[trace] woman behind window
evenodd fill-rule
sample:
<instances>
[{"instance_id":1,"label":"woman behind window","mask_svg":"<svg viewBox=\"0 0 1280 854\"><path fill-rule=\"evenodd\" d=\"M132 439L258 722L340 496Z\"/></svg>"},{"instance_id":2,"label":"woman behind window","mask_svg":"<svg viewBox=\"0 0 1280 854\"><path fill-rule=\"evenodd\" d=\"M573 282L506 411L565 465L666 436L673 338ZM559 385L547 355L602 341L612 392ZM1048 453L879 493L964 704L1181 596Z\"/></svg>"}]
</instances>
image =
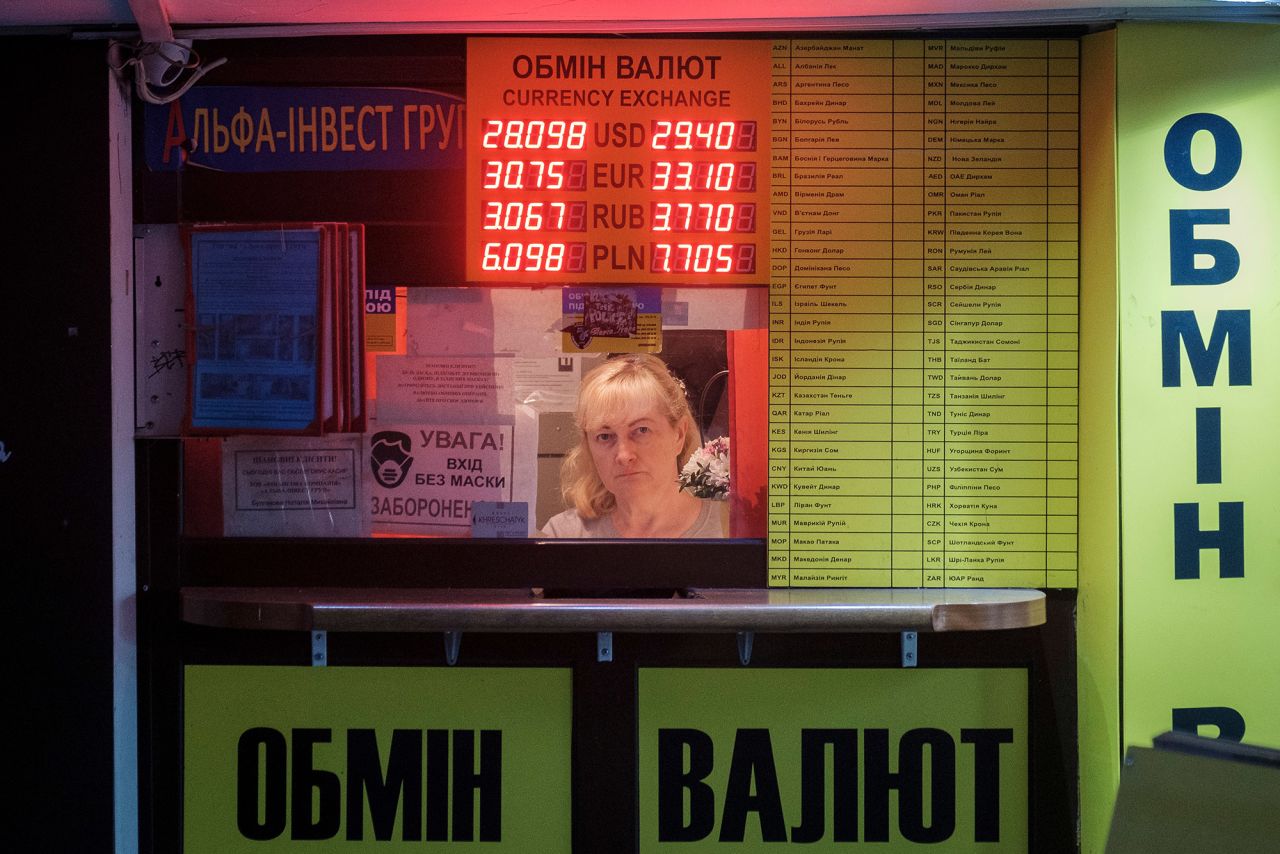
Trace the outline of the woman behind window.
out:
<instances>
[{"instance_id":1,"label":"woman behind window","mask_svg":"<svg viewBox=\"0 0 1280 854\"><path fill-rule=\"evenodd\" d=\"M611 359L585 377L580 390L574 420L580 431L579 442L566 456L561 471L561 492L569 509L551 518L543 529L544 536L566 538L725 538L724 502L698 498L681 490L677 477L682 466L700 446L700 437L681 384L673 378L663 360L648 354L632 354Z\"/></svg>"}]
</instances>

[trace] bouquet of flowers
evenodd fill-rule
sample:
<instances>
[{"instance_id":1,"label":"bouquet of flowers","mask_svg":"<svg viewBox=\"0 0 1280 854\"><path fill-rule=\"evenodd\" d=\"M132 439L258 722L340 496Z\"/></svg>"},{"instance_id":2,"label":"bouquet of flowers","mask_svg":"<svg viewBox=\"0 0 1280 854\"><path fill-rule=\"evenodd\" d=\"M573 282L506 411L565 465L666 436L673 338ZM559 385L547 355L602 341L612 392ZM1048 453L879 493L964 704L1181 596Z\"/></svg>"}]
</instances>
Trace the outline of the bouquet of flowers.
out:
<instances>
[{"instance_id":1,"label":"bouquet of flowers","mask_svg":"<svg viewBox=\"0 0 1280 854\"><path fill-rule=\"evenodd\" d=\"M700 498L727 499L730 491L730 470L729 465L730 439L722 436L708 442L704 446L693 453L680 472L678 479L683 489Z\"/></svg>"}]
</instances>

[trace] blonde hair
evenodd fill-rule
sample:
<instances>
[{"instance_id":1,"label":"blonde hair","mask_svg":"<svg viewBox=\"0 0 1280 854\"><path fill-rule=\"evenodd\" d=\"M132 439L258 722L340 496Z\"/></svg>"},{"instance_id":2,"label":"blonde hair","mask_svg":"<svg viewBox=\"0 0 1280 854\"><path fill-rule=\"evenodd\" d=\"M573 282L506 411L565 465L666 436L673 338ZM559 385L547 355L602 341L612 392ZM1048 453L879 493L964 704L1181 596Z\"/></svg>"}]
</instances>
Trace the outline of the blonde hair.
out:
<instances>
[{"instance_id":1,"label":"blonde hair","mask_svg":"<svg viewBox=\"0 0 1280 854\"><path fill-rule=\"evenodd\" d=\"M580 388L574 418L579 434L578 444L566 455L561 468L561 491L565 505L576 509L583 519L594 519L610 513L616 506L615 497L605 487L597 471L587 444L586 429L599 421L601 416L623 411L638 404L657 406L672 427L683 424L685 429L684 444L674 463L672 480L701 443L700 432L693 418L682 383L674 378L663 360L648 354L630 354L610 359L587 375Z\"/></svg>"}]
</instances>

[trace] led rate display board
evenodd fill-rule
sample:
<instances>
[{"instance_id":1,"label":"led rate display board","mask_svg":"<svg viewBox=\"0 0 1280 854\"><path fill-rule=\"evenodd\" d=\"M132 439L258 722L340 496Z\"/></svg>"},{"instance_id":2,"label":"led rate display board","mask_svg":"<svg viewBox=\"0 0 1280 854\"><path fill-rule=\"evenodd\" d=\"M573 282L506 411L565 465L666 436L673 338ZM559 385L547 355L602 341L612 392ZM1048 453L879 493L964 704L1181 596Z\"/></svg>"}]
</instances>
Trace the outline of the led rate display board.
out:
<instances>
[{"instance_id":1,"label":"led rate display board","mask_svg":"<svg viewBox=\"0 0 1280 854\"><path fill-rule=\"evenodd\" d=\"M769 44L765 41L472 39L468 42L466 263L468 280L492 283L586 283L762 284L766 281L769 226Z\"/></svg>"}]
</instances>

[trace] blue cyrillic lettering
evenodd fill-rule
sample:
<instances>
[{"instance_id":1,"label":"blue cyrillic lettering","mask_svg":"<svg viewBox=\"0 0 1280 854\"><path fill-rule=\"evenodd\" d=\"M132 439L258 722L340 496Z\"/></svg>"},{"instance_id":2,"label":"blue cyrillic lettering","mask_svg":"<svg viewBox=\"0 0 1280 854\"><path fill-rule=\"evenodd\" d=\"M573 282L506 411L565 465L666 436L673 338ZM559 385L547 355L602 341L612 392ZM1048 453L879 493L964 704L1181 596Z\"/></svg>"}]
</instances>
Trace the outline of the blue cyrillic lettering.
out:
<instances>
[{"instance_id":1,"label":"blue cyrillic lettering","mask_svg":"<svg viewBox=\"0 0 1280 854\"><path fill-rule=\"evenodd\" d=\"M1230 211L1225 209L1169 210L1170 282L1174 285L1218 285L1230 281L1239 272L1240 256L1235 246L1226 240L1195 237L1196 225L1230 224ZM1210 267L1196 267L1196 255L1208 255L1214 260Z\"/></svg>"},{"instance_id":2,"label":"blue cyrillic lettering","mask_svg":"<svg viewBox=\"0 0 1280 854\"><path fill-rule=\"evenodd\" d=\"M1167 133L1164 145L1164 158L1167 171L1182 186L1195 191L1208 191L1221 188L1231 181L1237 173L1242 159L1242 146L1240 136L1232 124L1223 117L1209 113L1197 113L1184 116L1176 121ZM1191 146L1194 136L1201 131L1207 131L1213 136L1215 148L1214 165L1208 173L1201 173L1196 170L1191 160Z\"/></svg>"},{"instance_id":3,"label":"blue cyrillic lettering","mask_svg":"<svg viewBox=\"0 0 1280 854\"><path fill-rule=\"evenodd\" d=\"M1251 358L1250 310L1221 310L1216 313L1209 344L1205 345L1194 311L1179 311L1161 312L1162 348L1162 383L1164 387L1181 387L1181 364L1179 341L1183 342L1196 384L1200 386L1213 386L1223 351L1226 344L1229 358L1228 377L1229 385L1252 385Z\"/></svg>"},{"instance_id":4,"label":"blue cyrillic lettering","mask_svg":"<svg viewBox=\"0 0 1280 854\"><path fill-rule=\"evenodd\" d=\"M1200 726L1215 726L1218 731L1216 738L1237 742L1242 741L1245 733L1245 719L1236 709L1225 707L1193 707L1172 709L1172 730L1200 735Z\"/></svg>"},{"instance_id":5,"label":"blue cyrillic lettering","mask_svg":"<svg viewBox=\"0 0 1280 854\"><path fill-rule=\"evenodd\" d=\"M1217 484L1222 482L1221 417L1221 409L1217 407L1197 407L1196 414L1196 482L1203 484L1209 483Z\"/></svg>"},{"instance_id":6,"label":"blue cyrillic lettering","mask_svg":"<svg viewBox=\"0 0 1280 854\"><path fill-rule=\"evenodd\" d=\"M1244 578L1244 502L1220 502L1218 506L1219 530L1201 530L1199 518L1200 505L1196 503L1174 503L1174 576L1176 580L1196 579L1200 578L1200 551L1205 550L1219 550L1219 578Z\"/></svg>"}]
</instances>

